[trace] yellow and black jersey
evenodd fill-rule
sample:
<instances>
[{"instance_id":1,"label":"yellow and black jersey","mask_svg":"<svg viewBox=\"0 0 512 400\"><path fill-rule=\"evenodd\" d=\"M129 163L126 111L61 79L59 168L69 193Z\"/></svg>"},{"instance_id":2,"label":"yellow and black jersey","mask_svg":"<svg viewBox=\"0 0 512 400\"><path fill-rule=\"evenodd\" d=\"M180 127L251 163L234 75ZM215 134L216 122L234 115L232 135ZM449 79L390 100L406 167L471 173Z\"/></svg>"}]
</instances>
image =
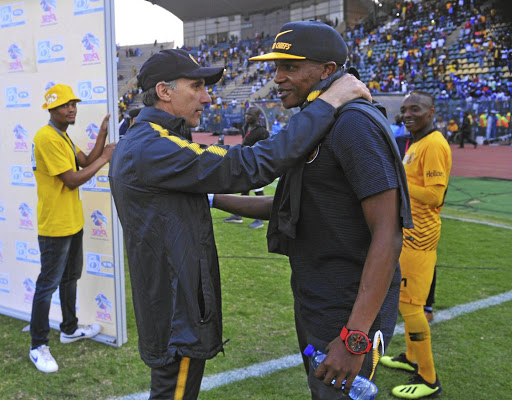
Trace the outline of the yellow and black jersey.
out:
<instances>
[{"instance_id":1,"label":"yellow and black jersey","mask_svg":"<svg viewBox=\"0 0 512 400\"><path fill-rule=\"evenodd\" d=\"M440 214L448 185L452 163L451 150L446 140L440 131L434 131L411 145L405 155L403 162L411 194L411 208L414 225L414 229L404 229L404 247L420 250L435 250L439 241L441 232L441 223ZM422 199L414 196L415 191L411 190L413 185L424 188L439 186L443 187L439 200L435 206L427 204Z\"/></svg>"}]
</instances>

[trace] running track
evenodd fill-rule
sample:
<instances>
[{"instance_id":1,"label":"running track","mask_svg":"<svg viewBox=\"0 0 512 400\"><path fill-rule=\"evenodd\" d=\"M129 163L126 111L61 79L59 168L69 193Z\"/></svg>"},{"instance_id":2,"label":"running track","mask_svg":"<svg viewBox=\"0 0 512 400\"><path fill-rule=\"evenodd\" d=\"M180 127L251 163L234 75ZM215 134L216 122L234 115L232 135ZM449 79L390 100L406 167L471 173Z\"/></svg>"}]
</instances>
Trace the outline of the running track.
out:
<instances>
[{"instance_id":1,"label":"running track","mask_svg":"<svg viewBox=\"0 0 512 400\"><path fill-rule=\"evenodd\" d=\"M456 145L451 145L452 155L452 167L451 176L474 177L488 177L512 180L512 146L481 145L474 149L472 145L466 144L463 150ZM193 133L193 140L202 144L213 144L218 143L218 136L211 135L210 133ZM242 138L241 135L224 135L224 144L232 145L241 143Z\"/></svg>"}]
</instances>

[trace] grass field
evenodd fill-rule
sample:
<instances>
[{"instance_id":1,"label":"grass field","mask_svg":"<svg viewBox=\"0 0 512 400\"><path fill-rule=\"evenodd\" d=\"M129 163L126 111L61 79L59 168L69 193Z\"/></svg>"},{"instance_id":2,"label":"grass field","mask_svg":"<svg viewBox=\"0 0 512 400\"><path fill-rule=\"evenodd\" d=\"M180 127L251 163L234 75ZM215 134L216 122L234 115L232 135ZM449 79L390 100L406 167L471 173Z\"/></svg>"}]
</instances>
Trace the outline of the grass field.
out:
<instances>
[{"instance_id":1,"label":"grass field","mask_svg":"<svg viewBox=\"0 0 512 400\"><path fill-rule=\"evenodd\" d=\"M248 228L251 219L235 225L222 224L222 220L227 214L213 209L212 213L220 258L223 289L224 337L230 339L225 352L207 363L207 376L298 353L294 330L291 292L289 286L289 267L287 258L267 253L264 229L254 231ZM9 399L108 399L149 390L149 370L139 358L129 283L127 278L127 295L128 343L117 349L90 340L62 346L58 339L58 332L51 331L50 346L60 368L58 373L44 374L36 370L28 358L30 335L21 331L27 322L0 316L0 340L3 356L0 362L0 400ZM508 377L512 375L512 349L509 344L512 302L505 303L432 325L433 347L437 370L444 389L442 398L448 400L512 399ZM438 283L435 312L512 291L512 231L505 228L444 218L438 256ZM452 177L443 215L512 226L512 181ZM248 399L261 400L310 399L302 366L280 370L264 377L245 380L200 393L201 400L231 400ZM380 400L391 399L390 388L407 381L407 373L379 368L377 380ZM391 356L404 350L404 335L396 335L387 351Z\"/></svg>"}]
</instances>

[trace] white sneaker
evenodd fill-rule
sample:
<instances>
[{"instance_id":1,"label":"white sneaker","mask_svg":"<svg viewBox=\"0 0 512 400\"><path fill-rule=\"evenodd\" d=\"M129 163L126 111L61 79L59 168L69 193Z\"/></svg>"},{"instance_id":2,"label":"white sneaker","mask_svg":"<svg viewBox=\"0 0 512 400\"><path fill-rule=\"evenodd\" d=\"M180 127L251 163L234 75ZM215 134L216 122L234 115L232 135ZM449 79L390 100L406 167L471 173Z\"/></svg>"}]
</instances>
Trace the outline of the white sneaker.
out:
<instances>
[{"instance_id":1,"label":"white sneaker","mask_svg":"<svg viewBox=\"0 0 512 400\"><path fill-rule=\"evenodd\" d=\"M58 365L52 355L51 355L49 346L42 345L35 349L31 349L29 355L32 362L33 362L37 369L43 372L48 373L56 372L58 369Z\"/></svg>"},{"instance_id":2,"label":"white sneaker","mask_svg":"<svg viewBox=\"0 0 512 400\"><path fill-rule=\"evenodd\" d=\"M78 340L83 339L91 338L97 335L101 330L101 326L97 324L88 325L80 326L75 330L75 332L69 335L61 332L60 337L60 342L65 344L74 342Z\"/></svg>"}]
</instances>

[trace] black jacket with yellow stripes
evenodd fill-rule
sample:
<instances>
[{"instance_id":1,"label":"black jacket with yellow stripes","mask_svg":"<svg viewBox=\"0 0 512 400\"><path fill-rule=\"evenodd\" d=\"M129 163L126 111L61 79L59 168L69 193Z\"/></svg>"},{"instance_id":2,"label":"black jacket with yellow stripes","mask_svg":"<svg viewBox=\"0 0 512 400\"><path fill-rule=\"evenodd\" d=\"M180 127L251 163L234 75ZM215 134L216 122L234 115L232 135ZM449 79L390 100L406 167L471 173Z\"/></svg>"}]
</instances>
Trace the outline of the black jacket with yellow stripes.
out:
<instances>
[{"instance_id":1,"label":"black jacket with yellow stripes","mask_svg":"<svg viewBox=\"0 0 512 400\"><path fill-rule=\"evenodd\" d=\"M206 193L236 193L267 185L297 161L303 160L328 131L334 122L335 109L321 100L316 100L306 109L292 117L289 124L278 134L251 147L214 145L206 147L184 139L184 121L154 107L143 107L135 123L119 141L112 156L109 174L112 193L123 229L130 273L135 314L139 337L139 351L144 362L151 367L158 367L172 362L176 355L202 359L212 358L223 348L220 275L211 217Z\"/></svg>"}]
</instances>

